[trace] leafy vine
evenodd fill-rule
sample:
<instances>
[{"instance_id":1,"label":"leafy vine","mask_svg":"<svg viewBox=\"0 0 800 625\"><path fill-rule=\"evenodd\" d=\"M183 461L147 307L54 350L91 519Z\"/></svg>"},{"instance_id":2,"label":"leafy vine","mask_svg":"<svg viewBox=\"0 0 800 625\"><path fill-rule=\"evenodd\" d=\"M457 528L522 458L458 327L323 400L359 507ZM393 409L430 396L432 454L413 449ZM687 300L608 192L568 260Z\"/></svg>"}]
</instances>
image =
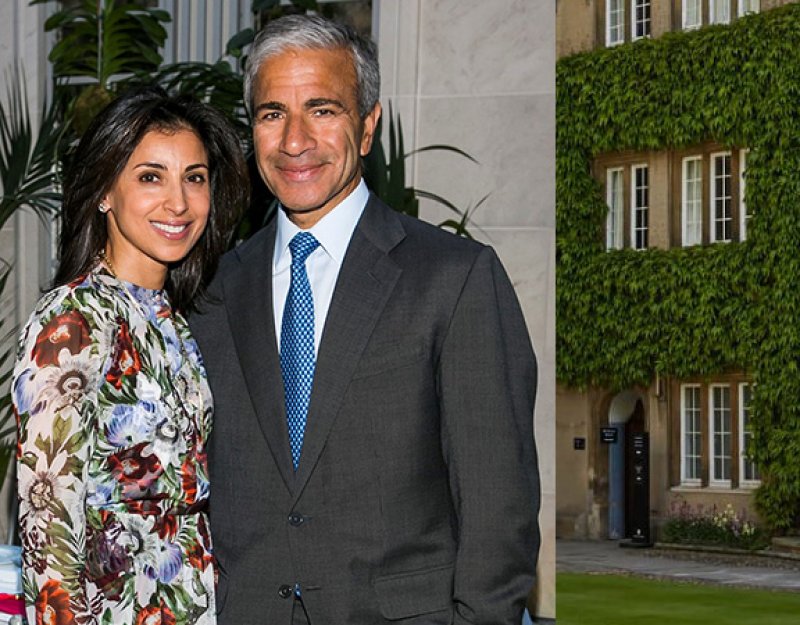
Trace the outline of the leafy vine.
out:
<instances>
[{"instance_id":1,"label":"leafy vine","mask_svg":"<svg viewBox=\"0 0 800 625\"><path fill-rule=\"evenodd\" d=\"M616 389L648 383L657 375L677 377L710 376L733 370L746 370L756 383L752 411L754 434L750 451L764 477L755 499L763 518L777 531L800 527L800 322L800 5L792 4L759 14L747 16L731 24L675 34L563 58L557 68L557 376L560 383L572 387L600 386ZM605 251L603 232L607 206L589 168L596 155L624 150L669 150L698 145L709 140L731 148L749 146L746 203L753 214L746 242L668 249Z\"/></svg>"}]
</instances>

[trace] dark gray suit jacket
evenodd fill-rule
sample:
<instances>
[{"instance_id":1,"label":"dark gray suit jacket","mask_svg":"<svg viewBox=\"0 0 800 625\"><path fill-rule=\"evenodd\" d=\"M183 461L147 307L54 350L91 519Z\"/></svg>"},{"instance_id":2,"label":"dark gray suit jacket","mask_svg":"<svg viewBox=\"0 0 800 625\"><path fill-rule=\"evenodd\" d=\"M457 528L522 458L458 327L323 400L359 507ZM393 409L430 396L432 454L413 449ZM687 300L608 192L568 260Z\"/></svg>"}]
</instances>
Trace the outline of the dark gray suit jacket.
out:
<instances>
[{"instance_id":1,"label":"dark gray suit jacket","mask_svg":"<svg viewBox=\"0 0 800 625\"><path fill-rule=\"evenodd\" d=\"M523 317L509 280L491 248L451 235L420 221L397 214L372 196L354 233L336 285L319 350L302 456L295 475L290 457L280 366L274 329L271 278L275 223L224 257L211 290L212 301L190 320L205 360L215 400L214 431L211 440L211 527L220 574L217 602L220 625L290 624L293 599L286 592L298 582L313 625L518 624L534 575L539 542L538 526L539 488L532 424L537 368Z\"/></svg>"}]
</instances>

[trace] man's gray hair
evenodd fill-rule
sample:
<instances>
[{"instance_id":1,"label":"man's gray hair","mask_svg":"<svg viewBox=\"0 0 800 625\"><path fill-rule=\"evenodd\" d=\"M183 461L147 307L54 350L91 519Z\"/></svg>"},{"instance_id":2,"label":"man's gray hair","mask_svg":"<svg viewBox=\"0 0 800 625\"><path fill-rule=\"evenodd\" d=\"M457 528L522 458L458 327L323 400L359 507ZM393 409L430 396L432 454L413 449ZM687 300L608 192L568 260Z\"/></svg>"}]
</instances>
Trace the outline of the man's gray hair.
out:
<instances>
[{"instance_id":1,"label":"man's gray hair","mask_svg":"<svg viewBox=\"0 0 800 625\"><path fill-rule=\"evenodd\" d=\"M364 118L372 111L379 99L380 85L380 76L376 45L372 41L360 35L353 29L322 17L311 15L289 15L269 22L256 36L250 50L244 77L244 98L249 114L253 116L253 85L261 66L266 59L279 54L291 48L296 48L316 50L323 49L343 49L350 52L353 59L357 80L357 95L360 118Z\"/></svg>"}]
</instances>

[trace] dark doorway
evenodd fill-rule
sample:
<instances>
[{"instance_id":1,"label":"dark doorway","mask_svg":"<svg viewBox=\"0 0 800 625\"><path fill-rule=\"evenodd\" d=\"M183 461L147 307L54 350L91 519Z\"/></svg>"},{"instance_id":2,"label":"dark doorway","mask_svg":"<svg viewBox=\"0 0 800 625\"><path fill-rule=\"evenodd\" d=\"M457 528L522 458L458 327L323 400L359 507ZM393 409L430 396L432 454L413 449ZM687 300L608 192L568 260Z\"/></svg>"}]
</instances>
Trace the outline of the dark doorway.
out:
<instances>
[{"instance_id":1,"label":"dark doorway","mask_svg":"<svg viewBox=\"0 0 800 625\"><path fill-rule=\"evenodd\" d=\"M634 526L633 518L635 513L634 478L634 452L632 443L634 434L645 432L645 418L643 402L641 400L637 400L634 410L626 425L625 432L625 538L631 538L631 530Z\"/></svg>"}]
</instances>

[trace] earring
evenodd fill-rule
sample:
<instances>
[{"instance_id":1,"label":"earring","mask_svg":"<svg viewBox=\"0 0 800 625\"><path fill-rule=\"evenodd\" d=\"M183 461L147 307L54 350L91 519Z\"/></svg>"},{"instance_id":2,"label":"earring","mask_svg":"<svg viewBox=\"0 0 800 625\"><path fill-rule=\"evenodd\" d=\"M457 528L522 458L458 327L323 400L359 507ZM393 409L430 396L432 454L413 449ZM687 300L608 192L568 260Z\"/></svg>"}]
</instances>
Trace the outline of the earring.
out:
<instances>
[{"instance_id":1,"label":"earring","mask_svg":"<svg viewBox=\"0 0 800 625\"><path fill-rule=\"evenodd\" d=\"M105 202L101 202L98 207L98 209L101 213L105 214L106 213L110 210L110 208Z\"/></svg>"}]
</instances>

